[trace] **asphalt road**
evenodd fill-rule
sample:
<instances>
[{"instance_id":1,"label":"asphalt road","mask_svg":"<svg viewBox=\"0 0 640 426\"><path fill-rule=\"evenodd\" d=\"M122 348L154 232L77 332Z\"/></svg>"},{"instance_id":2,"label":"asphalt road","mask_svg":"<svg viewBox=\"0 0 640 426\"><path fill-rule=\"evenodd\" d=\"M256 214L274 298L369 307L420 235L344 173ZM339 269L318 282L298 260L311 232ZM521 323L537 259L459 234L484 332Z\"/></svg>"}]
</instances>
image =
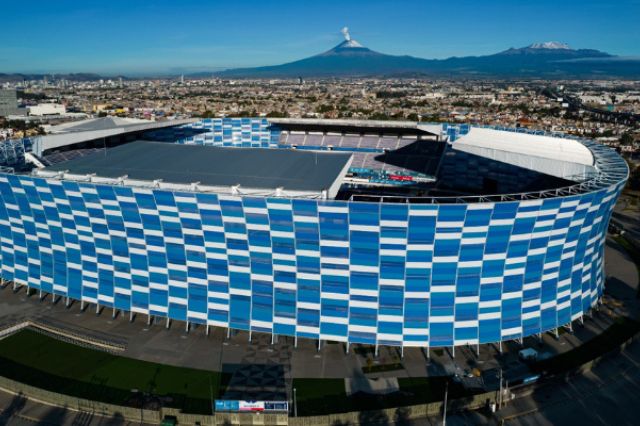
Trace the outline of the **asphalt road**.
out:
<instances>
[{"instance_id":1,"label":"asphalt road","mask_svg":"<svg viewBox=\"0 0 640 426\"><path fill-rule=\"evenodd\" d=\"M506 425L549 425L572 424L597 425L639 425L637 408L640 403L640 342L635 342L627 351L602 363L591 372L573 378L563 385L537 390L530 395L516 401L501 413L504 417Z\"/></svg>"},{"instance_id":2,"label":"asphalt road","mask_svg":"<svg viewBox=\"0 0 640 426\"><path fill-rule=\"evenodd\" d=\"M35 425L44 426L131 426L135 425L142 426L147 426L147 424L138 422L133 423L126 421L120 417L102 417L91 413L71 411L67 409L49 406L44 404L37 403L19 396L0 391L0 426L31 426Z\"/></svg>"}]
</instances>

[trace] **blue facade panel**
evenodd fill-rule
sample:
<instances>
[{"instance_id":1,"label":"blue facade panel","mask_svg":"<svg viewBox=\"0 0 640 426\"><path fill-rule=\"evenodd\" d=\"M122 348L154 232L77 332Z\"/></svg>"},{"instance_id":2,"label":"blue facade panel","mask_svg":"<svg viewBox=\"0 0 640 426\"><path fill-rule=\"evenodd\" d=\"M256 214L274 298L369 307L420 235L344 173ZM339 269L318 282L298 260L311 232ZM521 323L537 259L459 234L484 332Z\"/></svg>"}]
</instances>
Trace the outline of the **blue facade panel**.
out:
<instances>
[{"instance_id":1,"label":"blue facade panel","mask_svg":"<svg viewBox=\"0 0 640 426\"><path fill-rule=\"evenodd\" d=\"M431 347L486 343L529 336L559 327L577 319L598 302L604 287L603 256L608 221L627 174L621 170L601 179L591 192L579 194L558 193L554 198L513 201L442 204L395 204L276 198L257 198L102 185L0 173L0 276L45 292L123 310L234 329L358 343ZM187 143L223 146L277 147L279 135L265 119L233 119L207 119L189 126L154 132L156 138ZM614 162L620 158L603 148L590 144L592 150Z\"/></svg>"},{"instance_id":2,"label":"blue facade panel","mask_svg":"<svg viewBox=\"0 0 640 426\"><path fill-rule=\"evenodd\" d=\"M0 232L2 277L48 292L119 309L223 327L360 343L435 347L489 342L522 337L552 329L577 318L597 302L603 287L602 259L607 222L621 183L592 193L547 201L535 200L459 205L391 205L329 201L246 198L62 182L25 176L0 175Z\"/></svg>"}]
</instances>

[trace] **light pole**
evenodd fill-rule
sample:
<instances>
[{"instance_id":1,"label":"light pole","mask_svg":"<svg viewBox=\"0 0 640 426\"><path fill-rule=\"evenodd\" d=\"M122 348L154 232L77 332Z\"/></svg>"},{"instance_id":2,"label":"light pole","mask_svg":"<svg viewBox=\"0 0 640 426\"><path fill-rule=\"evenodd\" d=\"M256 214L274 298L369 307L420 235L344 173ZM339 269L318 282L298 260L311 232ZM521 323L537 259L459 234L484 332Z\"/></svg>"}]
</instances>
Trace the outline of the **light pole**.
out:
<instances>
[{"instance_id":1,"label":"light pole","mask_svg":"<svg viewBox=\"0 0 640 426\"><path fill-rule=\"evenodd\" d=\"M294 417L297 417L297 400L296 389L294 386L293 391L294 413Z\"/></svg>"},{"instance_id":2,"label":"light pole","mask_svg":"<svg viewBox=\"0 0 640 426\"><path fill-rule=\"evenodd\" d=\"M210 400L211 408L212 417L214 414L215 416L215 408L214 410L215 405L213 393L213 387L211 377L209 374L210 395L211 402ZM222 374L222 372L219 372L219 374Z\"/></svg>"},{"instance_id":3,"label":"light pole","mask_svg":"<svg viewBox=\"0 0 640 426\"><path fill-rule=\"evenodd\" d=\"M444 397L443 414L443 420L442 425L445 426L446 426L447 405L448 389L448 378L447 381L445 385L445 393Z\"/></svg>"},{"instance_id":4,"label":"light pole","mask_svg":"<svg viewBox=\"0 0 640 426\"><path fill-rule=\"evenodd\" d=\"M499 373L499 385L498 404L498 409L500 409L502 405L502 388L503 380L502 373L502 369L500 366Z\"/></svg>"}]
</instances>

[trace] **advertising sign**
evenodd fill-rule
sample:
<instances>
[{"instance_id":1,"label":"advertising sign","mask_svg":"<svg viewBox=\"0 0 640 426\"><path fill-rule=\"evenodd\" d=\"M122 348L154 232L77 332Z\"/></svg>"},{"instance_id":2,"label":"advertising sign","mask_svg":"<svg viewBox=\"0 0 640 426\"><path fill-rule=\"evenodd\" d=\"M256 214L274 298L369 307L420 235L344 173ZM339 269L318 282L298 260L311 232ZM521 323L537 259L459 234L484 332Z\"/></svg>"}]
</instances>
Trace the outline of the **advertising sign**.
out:
<instances>
[{"instance_id":1,"label":"advertising sign","mask_svg":"<svg viewBox=\"0 0 640 426\"><path fill-rule=\"evenodd\" d=\"M215 400L215 411L220 412L289 412L288 401L255 401L233 400Z\"/></svg>"}]
</instances>

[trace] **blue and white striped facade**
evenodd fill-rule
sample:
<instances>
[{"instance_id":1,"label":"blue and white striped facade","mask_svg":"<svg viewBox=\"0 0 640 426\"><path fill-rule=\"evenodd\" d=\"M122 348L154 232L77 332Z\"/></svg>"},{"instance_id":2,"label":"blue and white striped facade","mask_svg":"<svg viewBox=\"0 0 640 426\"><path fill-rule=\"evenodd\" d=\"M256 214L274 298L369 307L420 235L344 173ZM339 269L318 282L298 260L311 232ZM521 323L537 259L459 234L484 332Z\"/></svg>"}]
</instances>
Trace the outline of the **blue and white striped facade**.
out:
<instances>
[{"instance_id":1,"label":"blue and white striped facade","mask_svg":"<svg viewBox=\"0 0 640 426\"><path fill-rule=\"evenodd\" d=\"M274 148L278 146L280 132L271 126L267 119L261 118L208 118L188 125L177 127L171 127L149 132L149 136L156 140L162 140L184 144L193 144L214 146L235 147Z\"/></svg>"},{"instance_id":2,"label":"blue and white striped facade","mask_svg":"<svg viewBox=\"0 0 640 426\"><path fill-rule=\"evenodd\" d=\"M109 185L6 174L0 174L0 277L42 291L116 309L221 327L317 339L381 345L436 347L488 343L528 336L556 328L577 319L598 302L603 290L604 243L610 214L628 174L623 160L609 149L585 141L602 168L593 182L561 190L549 198L508 197L504 201L486 202L479 199L445 203L398 204L279 198L258 198Z\"/></svg>"}]
</instances>

